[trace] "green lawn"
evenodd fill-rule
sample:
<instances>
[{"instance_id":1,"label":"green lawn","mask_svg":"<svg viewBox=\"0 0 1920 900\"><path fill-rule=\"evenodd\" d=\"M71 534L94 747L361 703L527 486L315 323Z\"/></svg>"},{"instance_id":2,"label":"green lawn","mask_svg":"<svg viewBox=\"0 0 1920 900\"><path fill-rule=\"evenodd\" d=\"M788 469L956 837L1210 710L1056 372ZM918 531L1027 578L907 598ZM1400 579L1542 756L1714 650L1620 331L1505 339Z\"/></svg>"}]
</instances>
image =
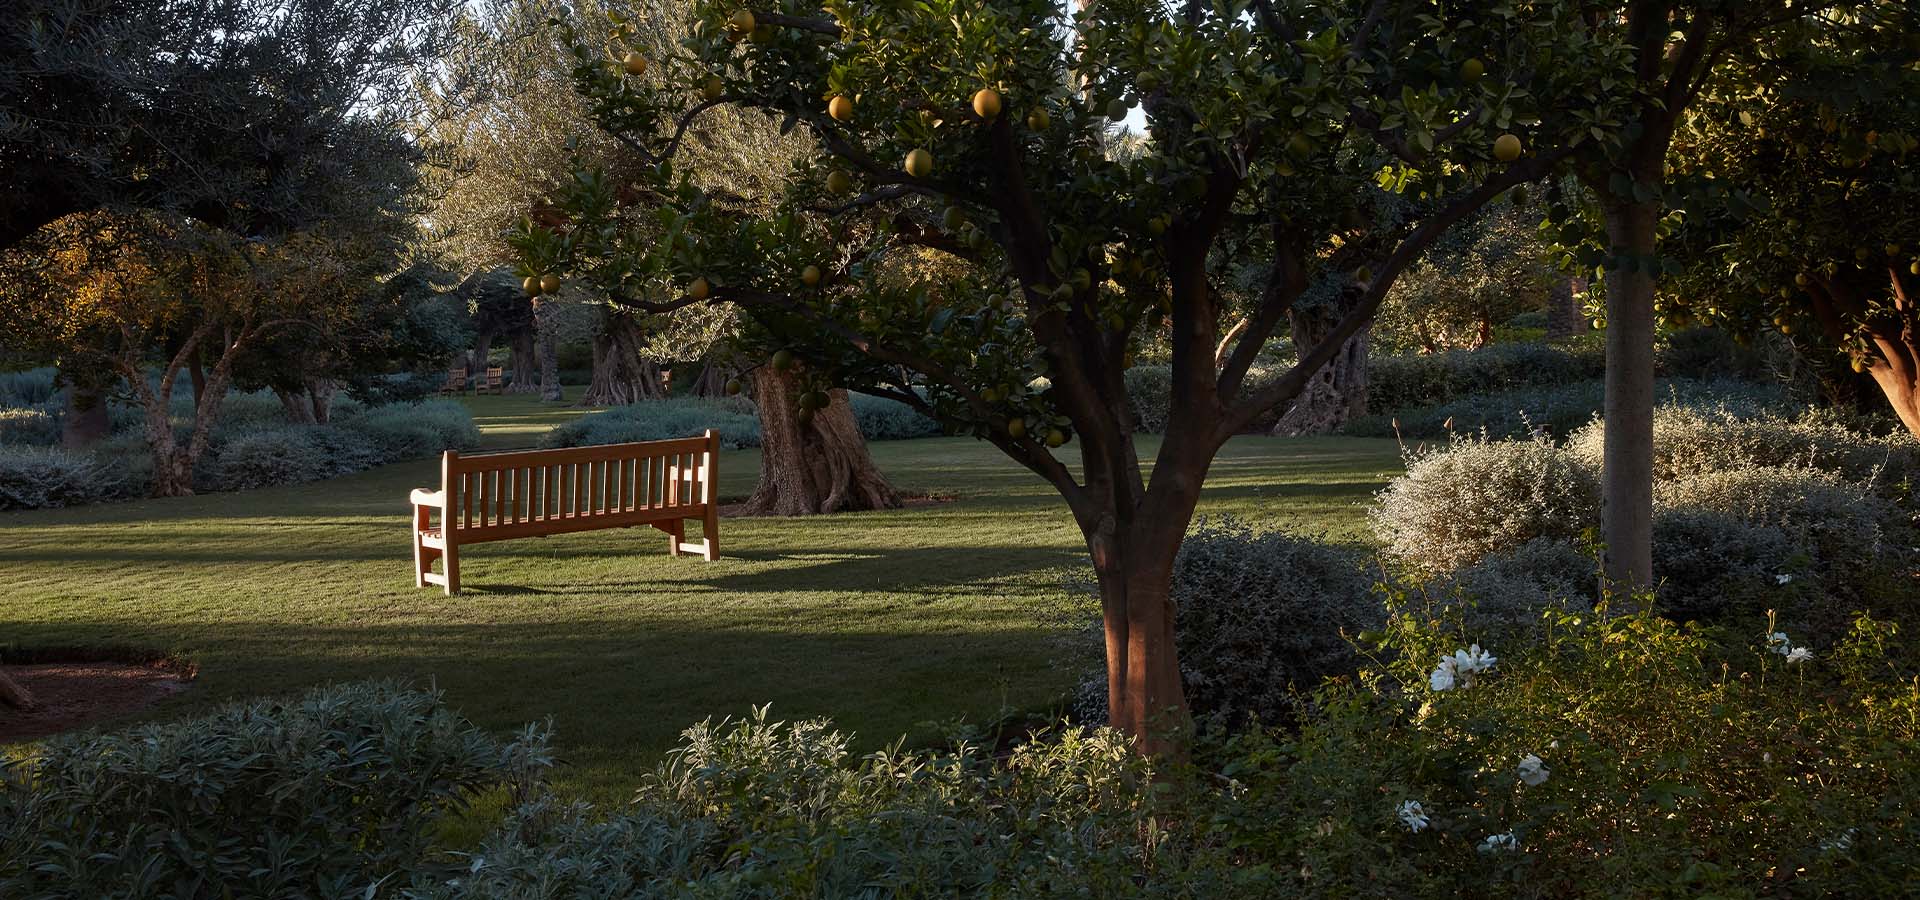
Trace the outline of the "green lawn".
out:
<instances>
[{"instance_id":1,"label":"green lawn","mask_svg":"<svg viewBox=\"0 0 1920 900\"><path fill-rule=\"evenodd\" d=\"M133 645L186 653L201 666L198 687L152 714L161 718L196 711L217 700L374 676L432 680L475 721L496 729L553 716L563 757L562 786L591 797L614 798L691 722L770 701L779 717L830 715L871 748L904 733L928 739L934 722L989 718L1002 707L1043 708L1078 680L1083 642L1071 638L1092 608L1064 584L1084 567L1078 534L1050 488L974 439L941 438L874 444L875 457L901 490L958 494L958 501L891 512L798 519L724 520L722 561L665 557L663 535L647 528L478 545L463 554L463 596L411 587L406 490L437 478L437 462L423 459L318 484L0 516L0 643L22 646ZM1362 535L1361 504L1399 464L1394 443L1379 440L1242 438L1227 445L1213 471L1201 507L1347 538ZM519 397L473 400L490 447L524 446L569 414ZM754 484L756 452L723 455L721 495L742 497Z\"/></svg>"}]
</instances>

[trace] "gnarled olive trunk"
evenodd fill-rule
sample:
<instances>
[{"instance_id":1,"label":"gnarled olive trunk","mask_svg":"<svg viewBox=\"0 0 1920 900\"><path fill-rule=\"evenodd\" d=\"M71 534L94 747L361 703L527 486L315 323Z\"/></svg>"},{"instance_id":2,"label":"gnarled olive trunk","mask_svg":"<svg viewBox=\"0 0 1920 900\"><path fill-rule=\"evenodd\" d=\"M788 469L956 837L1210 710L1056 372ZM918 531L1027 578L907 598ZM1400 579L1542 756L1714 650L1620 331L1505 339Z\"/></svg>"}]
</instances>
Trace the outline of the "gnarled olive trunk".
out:
<instances>
[{"instance_id":1,"label":"gnarled olive trunk","mask_svg":"<svg viewBox=\"0 0 1920 900\"><path fill-rule=\"evenodd\" d=\"M1369 326L1358 331L1343 344L1332 360L1311 378L1271 431L1276 436L1292 436L1330 432L1367 413ZM1295 348L1315 348L1332 332L1351 308L1359 292L1350 291L1353 296L1338 304L1326 304L1293 312L1290 325Z\"/></svg>"},{"instance_id":2,"label":"gnarled olive trunk","mask_svg":"<svg viewBox=\"0 0 1920 900\"><path fill-rule=\"evenodd\" d=\"M291 391L278 387L272 388L282 405L288 421L297 424L326 424L330 422L332 400L337 393L337 384L330 378L303 378L303 389Z\"/></svg>"},{"instance_id":3,"label":"gnarled olive trunk","mask_svg":"<svg viewBox=\"0 0 1920 900\"><path fill-rule=\"evenodd\" d=\"M623 405L645 400L664 399L668 394L658 363L641 357L641 336L638 322L630 314L609 310L604 316L601 329L593 338L591 347L593 368L590 384L580 402L588 406Z\"/></svg>"},{"instance_id":4,"label":"gnarled olive trunk","mask_svg":"<svg viewBox=\"0 0 1920 900\"><path fill-rule=\"evenodd\" d=\"M725 396L725 386L731 375L731 370L709 361L702 362L698 373L686 390L691 396L709 398Z\"/></svg>"},{"instance_id":5,"label":"gnarled olive trunk","mask_svg":"<svg viewBox=\"0 0 1920 900\"><path fill-rule=\"evenodd\" d=\"M800 377L796 371L781 372L766 364L753 369L752 384L762 430L760 481L742 509L745 514L790 516L900 507L900 499L872 459L849 406L846 392L838 388L829 392L830 402L803 423L799 414Z\"/></svg>"},{"instance_id":6,"label":"gnarled olive trunk","mask_svg":"<svg viewBox=\"0 0 1920 900\"><path fill-rule=\"evenodd\" d=\"M541 401L556 402L564 399L564 391L559 380L556 343L556 310L552 303L543 303L536 300L534 304L536 347L539 365L539 392Z\"/></svg>"},{"instance_id":7,"label":"gnarled olive trunk","mask_svg":"<svg viewBox=\"0 0 1920 900\"><path fill-rule=\"evenodd\" d=\"M1870 278L1816 275L1809 289L1814 314L1830 341L1841 346L1863 337L1866 371L1909 432L1920 439L1920 280L1891 265L1886 271L1886 285L1880 285ZM1884 302L1872 303L1867 299L1885 290ZM1839 272L1849 272L1851 267L1841 266Z\"/></svg>"},{"instance_id":8,"label":"gnarled olive trunk","mask_svg":"<svg viewBox=\"0 0 1920 900\"><path fill-rule=\"evenodd\" d=\"M539 363L536 350L535 331L532 327L524 327L516 330L511 334L509 343L510 355L511 382L504 389L507 394L537 394L540 389L538 378Z\"/></svg>"},{"instance_id":9,"label":"gnarled olive trunk","mask_svg":"<svg viewBox=\"0 0 1920 900\"><path fill-rule=\"evenodd\" d=\"M105 390L77 379L68 379L69 383L62 420L61 446L68 449L84 449L104 439L112 432Z\"/></svg>"}]
</instances>

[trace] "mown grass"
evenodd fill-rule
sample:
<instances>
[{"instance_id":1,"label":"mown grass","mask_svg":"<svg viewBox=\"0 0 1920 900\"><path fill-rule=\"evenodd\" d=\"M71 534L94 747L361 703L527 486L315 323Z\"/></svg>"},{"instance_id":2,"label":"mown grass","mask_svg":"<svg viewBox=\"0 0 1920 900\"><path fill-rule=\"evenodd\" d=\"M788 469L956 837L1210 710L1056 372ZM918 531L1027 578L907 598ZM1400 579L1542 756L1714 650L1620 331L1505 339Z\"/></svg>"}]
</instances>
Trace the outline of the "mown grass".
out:
<instances>
[{"instance_id":1,"label":"mown grass","mask_svg":"<svg viewBox=\"0 0 1920 900\"><path fill-rule=\"evenodd\" d=\"M437 478L437 461L408 462L318 484L0 516L0 646L132 645L181 653L199 663L199 685L149 716L170 718L220 701L366 677L404 677L445 688L451 703L485 727L506 728L552 716L567 766L558 776L564 790L595 799L616 799L691 722L770 702L780 717L831 716L869 749L897 738L932 739L940 723L1048 706L1077 682L1090 645L1077 637L1093 610L1067 583L1085 570L1079 535L1051 489L983 444L960 437L873 444L876 460L903 491L957 495L957 501L896 511L793 519L725 520L720 562L664 556L664 537L650 529L602 532L475 546L463 555L463 596L412 588L407 538L406 491ZM1234 514L1353 540L1362 535L1361 505L1400 464L1390 441L1336 438L1281 440L1249 437L1226 446L1206 483L1202 512ZM516 397L471 399L492 448L530 445L544 429L575 413ZM756 478L757 452L723 455L722 498L745 496Z\"/></svg>"}]
</instances>

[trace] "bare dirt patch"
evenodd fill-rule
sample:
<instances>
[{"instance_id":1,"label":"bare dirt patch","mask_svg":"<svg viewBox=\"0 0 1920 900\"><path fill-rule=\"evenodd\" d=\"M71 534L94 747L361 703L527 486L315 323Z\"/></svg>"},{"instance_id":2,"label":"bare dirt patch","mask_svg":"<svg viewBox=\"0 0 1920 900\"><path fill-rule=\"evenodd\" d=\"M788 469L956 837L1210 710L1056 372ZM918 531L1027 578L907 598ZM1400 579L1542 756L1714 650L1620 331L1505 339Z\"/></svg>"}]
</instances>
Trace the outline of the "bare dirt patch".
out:
<instances>
[{"instance_id":1,"label":"bare dirt patch","mask_svg":"<svg viewBox=\"0 0 1920 900\"><path fill-rule=\"evenodd\" d=\"M73 661L49 660L7 665L1 668L32 695L36 707L26 711L0 705L0 743L32 740L115 720L151 707L189 688L193 675L191 667L170 661L130 662L98 659Z\"/></svg>"}]
</instances>

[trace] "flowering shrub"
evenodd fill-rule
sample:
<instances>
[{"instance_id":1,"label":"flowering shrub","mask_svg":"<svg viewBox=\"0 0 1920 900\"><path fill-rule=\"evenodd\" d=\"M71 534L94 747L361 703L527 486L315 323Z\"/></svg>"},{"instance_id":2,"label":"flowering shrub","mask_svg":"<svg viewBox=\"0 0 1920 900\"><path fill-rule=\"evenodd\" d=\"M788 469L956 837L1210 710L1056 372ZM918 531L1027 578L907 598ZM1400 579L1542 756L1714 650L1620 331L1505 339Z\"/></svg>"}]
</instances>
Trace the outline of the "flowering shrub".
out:
<instances>
[{"instance_id":1,"label":"flowering shrub","mask_svg":"<svg viewBox=\"0 0 1920 900\"><path fill-rule=\"evenodd\" d=\"M1572 540L1598 519L1599 493L1596 475L1574 456L1546 440L1498 441L1483 436L1456 438L1445 446L1410 455L1406 474L1390 483L1378 496L1369 518L1386 556L1422 573L1452 572L1497 550L1514 548L1538 538Z\"/></svg>"},{"instance_id":2,"label":"flowering shrub","mask_svg":"<svg viewBox=\"0 0 1920 900\"><path fill-rule=\"evenodd\" d=\"M1238 787L1217 817L1223 839L1270 866L1269 896L1380 894L1395 896L1892 896L1909 890L1920 826L1909 811L1920 803L1920 771L1909 762L1920 743L1920 691L1909 676L1914 656L1891 625L1862 618L1839 643L1822 651L1759 626L1729 646L1653 615L1549 614L1535 642L1506 648L1493 668L1477 670L1472 690L1436 690L1433 661L1444 656L1458 669L1466 636L1403 606L1373 649L1383 662L1356 681L1329 685L1296 738L1242 732L1218 749Z\"/></svg>"}]
</instances>

